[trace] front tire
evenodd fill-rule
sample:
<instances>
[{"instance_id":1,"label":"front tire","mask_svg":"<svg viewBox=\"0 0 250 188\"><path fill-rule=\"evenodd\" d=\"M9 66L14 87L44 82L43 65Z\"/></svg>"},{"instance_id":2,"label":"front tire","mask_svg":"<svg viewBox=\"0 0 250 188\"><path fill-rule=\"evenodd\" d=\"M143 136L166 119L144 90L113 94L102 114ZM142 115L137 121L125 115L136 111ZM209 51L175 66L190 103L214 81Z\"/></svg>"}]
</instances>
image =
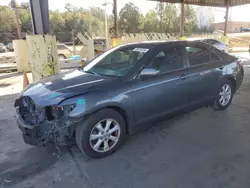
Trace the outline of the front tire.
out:
<instances>
[{"instance_id":1,"label":"front tire","mask_svg":"<svg viewBox=\"0 0 250 188\"><path fill-rule=\"evenodd\" d=\"M218 93L217 97L214 102L213 107L215 110L219 110L221 111L227 109L230 105L232 101L234 92L233 85L231 81L224 79L220 85L220 89Z\"/></svg>"},{"instance_id":2,"label":"front tire","mask_svg":"<svg viewBox=\"0 0 250 188\"><path fill-rule=\"evenodd\" d=\"M125 141L126 133L126 126L124 118L120 114L114 110L110 109L104 109L95 113L88 117L84 120L83 124L78 126L76 129L76 142L81 151L87 156L91 158L101 158L109 155L116 151L123 143Z\"/></svg>"}]
</instances>

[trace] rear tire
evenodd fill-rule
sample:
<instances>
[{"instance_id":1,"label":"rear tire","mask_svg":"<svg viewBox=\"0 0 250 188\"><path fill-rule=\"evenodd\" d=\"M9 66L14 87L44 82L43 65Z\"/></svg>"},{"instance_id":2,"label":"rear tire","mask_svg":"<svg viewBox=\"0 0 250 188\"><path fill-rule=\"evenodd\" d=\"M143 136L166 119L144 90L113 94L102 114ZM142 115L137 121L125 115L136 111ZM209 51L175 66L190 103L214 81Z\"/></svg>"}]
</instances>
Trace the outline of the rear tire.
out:
<instances>
[{"instance_id":1,"label":"rear tire","mask_svg":"<svg viewBox=\"0 0 250 188\"><path fill-rule=\"evenodd\" d=\"M87 156L91 158L101 158L109 155L116 151L120 146L124 143L126 135L126 124L124 119L117 111L110 109L103 109L91 115L84 120L83 123L76 128L76 142L81 151Z\"/></svg>"},{"instance_id":2,"label":"rear tire","mask_svg":"<svg viewBox=\"0 0 250 188\"><path fill-rule=\"evenodd\" d=\"M218 92L217 96L212 106L215 110L217 110L221 111L227 109L230 105L232 101L234 93L234 88L232 82L229 80L226 79L221 82L219 91Z\"/></svg>"},{"instance_id":3,"label":"rear tire","mask_svg":"<svg viewBox=\"0 0 250 188\"><path fill-rule=\"evenodd\" d=\"M59 60L63 60L68 58L63 54L59 54L58 56Z\"/></svg>"}]
</instances>

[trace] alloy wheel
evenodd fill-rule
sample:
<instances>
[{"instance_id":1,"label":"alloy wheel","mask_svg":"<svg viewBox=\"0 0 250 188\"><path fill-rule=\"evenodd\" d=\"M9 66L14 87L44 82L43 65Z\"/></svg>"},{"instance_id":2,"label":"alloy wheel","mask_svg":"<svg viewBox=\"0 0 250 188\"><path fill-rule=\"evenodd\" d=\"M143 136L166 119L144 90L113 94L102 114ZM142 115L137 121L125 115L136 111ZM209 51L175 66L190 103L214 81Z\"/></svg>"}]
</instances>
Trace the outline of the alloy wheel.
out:
<instances>
[{"instance_id":1,"label":"alloy wheel","mask_svg":"<svg viewBox=\"0 0 250 188\"><path fill-rule=\"evenodd\" d=\"M222 106L226 106L229 102L231 98L232 94L231 87L229 84L224 84L226 85L223 85L220 91L219 96L219 101Z\"/></svg>"},{"instance_id":2,"label":"alloy wheel","mask_svg":"<svg viewBox=\"0 0 250 188\"><path fill-rule=\"evenodd\" d=\"M102 153L110 151L117 143L118 142L120 137L121 131L120 125L113 119L106 119L99 121L93 128L90 133L89 140L90 145L91 147L94 151Z\"/></svg>"}]
</instances>

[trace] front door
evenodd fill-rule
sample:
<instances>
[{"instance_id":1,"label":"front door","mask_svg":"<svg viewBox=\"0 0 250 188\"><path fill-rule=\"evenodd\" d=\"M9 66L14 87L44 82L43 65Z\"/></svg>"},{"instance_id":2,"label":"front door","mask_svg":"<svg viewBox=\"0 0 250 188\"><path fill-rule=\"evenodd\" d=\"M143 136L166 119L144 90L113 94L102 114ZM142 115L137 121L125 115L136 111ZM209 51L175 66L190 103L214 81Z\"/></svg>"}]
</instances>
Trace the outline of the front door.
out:
<instances>
[{"instance_id":1,"label":"front door","mask_svg":"<svg viewBox=\"0 0 250 188\"><path fill-rule=\"evenodd\" d=\"M168 48L160 47L157 51L145 69L150 68L158 70L160 72L156 75L148 78L143 78L139 76L133 81L132 92L134 106L134 110L135 120L136 124L141 124L147 121L156 119L173 111L178 110L186 106L188 102L186 96L187 89L188 85L188 80L185 73L186 69L186 66L183 60L182 52L182 48L175 46L177 47Z\"/></svg>"}]
</instances>

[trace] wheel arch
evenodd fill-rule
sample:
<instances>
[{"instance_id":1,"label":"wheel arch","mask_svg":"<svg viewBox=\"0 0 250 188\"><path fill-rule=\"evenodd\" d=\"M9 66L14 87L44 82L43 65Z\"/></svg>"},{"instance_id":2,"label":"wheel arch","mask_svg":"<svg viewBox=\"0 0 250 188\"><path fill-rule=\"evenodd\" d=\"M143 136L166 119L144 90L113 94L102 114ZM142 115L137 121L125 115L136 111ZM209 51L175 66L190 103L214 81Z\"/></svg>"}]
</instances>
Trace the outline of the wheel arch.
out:
<instances>
[{"instance_id":1,"label":"wheel arch","mask_svg":"<svg viewBox=\"0 0 250 188\"><path fill-rule=\"evenodd\" d=\"M233 92L236 92L236 80L233 76L229 75L227 75L223 78L229 80L232 84L233 88Z\"/></svg>"},{"instance_id":2,"label":"wheel arch","mask_svg":"<svg viewBox=\"0 0 250 188\"><path fill-rule=\"evenodd\" d=\"M59 53L58 56L62 56L66 59L67 59L66 55L62 53Z\"/></svg>"},{"instance_id":3,"label":"wheel arch","mask_svg":"<svg viewBox=\"0 0 250 188\"><path fill-rule=\"evenodd\" d=\"M130 119L128 114L125 109L119 106L115 105L106 105L108 106L103 106L90 112L85 115L87 117L101 110L107 109L111 109L114 110L120 114L124 119L126 126L126 132L128 135L131 131L130 130Z\"/></svg>"}]
</instances>

